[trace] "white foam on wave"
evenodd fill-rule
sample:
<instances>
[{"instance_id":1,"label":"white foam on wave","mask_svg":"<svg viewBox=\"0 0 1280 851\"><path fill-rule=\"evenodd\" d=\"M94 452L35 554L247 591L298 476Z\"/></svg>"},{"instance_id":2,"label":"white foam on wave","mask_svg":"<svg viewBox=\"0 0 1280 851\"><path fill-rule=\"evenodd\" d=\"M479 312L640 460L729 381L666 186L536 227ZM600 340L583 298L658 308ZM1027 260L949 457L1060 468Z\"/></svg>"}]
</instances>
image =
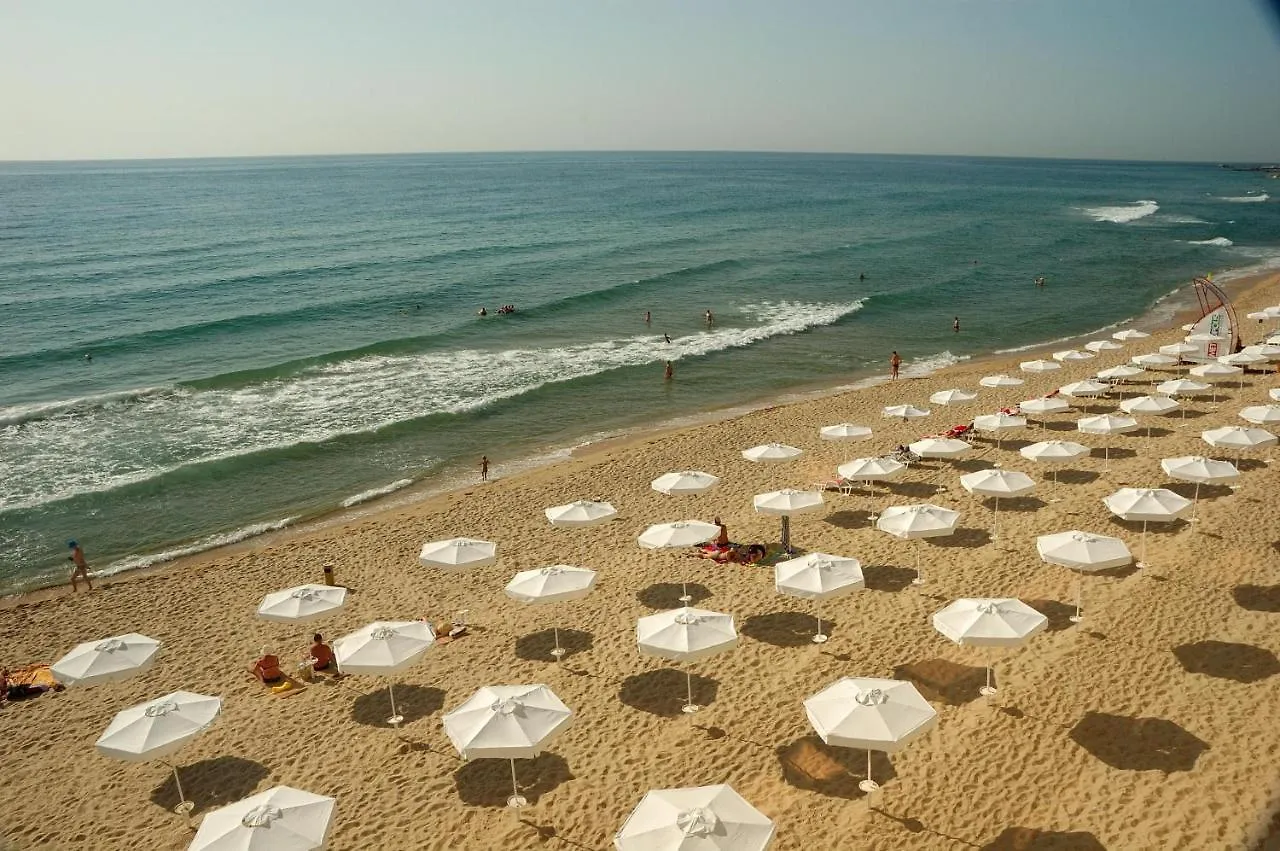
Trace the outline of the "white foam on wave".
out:
<instances>
[{"instance_id":1,"label":"white foam on wave","mask_svg":"<svg viewBox=\"0 0 1280 851\"><path fill-rule=\"evenodd\" d=\"M387 485L366 490L342 500L341 505L348 508L395 492L413 484L413 479L401 479Z\"/></svg>"},{"instance_id":2,"label":"white foam on wave","mask_svg":"<svg viewBox=\"0 0 1280 851\"><path fill-rule=\"evenodd\" d=\"M1219 196L1217 200L1226 202L1239 203L1259 203L1267 201L1270 197L1268 193L1263 192L1259 194L1251 194L1243 196L1227 197Z\"/></svg>"},{"instance_id":3,"label":"white foam on wave","mask_svg":"<svg viewBox=\"0 0 1280 851\"><path fill-rule=\"evenodd\" d=\"M1216 237L1206 240L1188 240L1187 243L1193 245L1203 245L1225 247L1229 247L1234 245L1233 241L1225 237Z\"/></svg>"},{"instance_id":4,"label":"white foam on wave","mask_svg":"<svg viewBox=\"0 0 1280 851\"><path fill-rule=\"evenodd\" d=\"M1122 224L1131 222L1155 214L1160 207L1155 200L1140 200L1125 206L1110 206L1091 208L1087 208L1083 211L1096 221Z\"/></svg>"},{"instance_id":5,"label":"white foam on wave","mask_svg":"<svg viewBox=\"0 0 1280 851\"><path fill-rule=\"evenodd\" d=\"M621 369L710 354L833 323L861 308L866 299L843 303L760 302L738 308L751 325L722 325L664 343L662 336L644 335L547 348L441 351L410 355L371 355L310 368L294 376L239 387L198 390L187 388L141 396L127 405L105 405L77 411L75 415L47 417L0 429L0 513L141 482L181 468L277 448L327 441L342 435L371 432L398 423L431 415L470 411L556 383Z\"/></svg>"},{"instance_id":6,"label":"white foam on wave","mask_svg":"<svg viewBox=\"0 0 1280 851\"><path fill-rule=\"evenodd\" d=\"M1174 214L1162 214L1157 217L1160 221L1173 224L1211 224L1213 223L1193 216L1185 216Z\"/></svg>"},{"instance_id":7,"label":"white foam on wave","mask_svg":"<svg viewBox=\"0 0 1280 851\"><path fill-rule=\"evenodd\" d=\"M40 402L0 407L0 428L58 416L112 404L128 402L166 392L171 392L173 388L156 386L73 398L48 402Z\"/></svg>"},{"instance_id":8,"label":"white foam on wave","mask_svg":"<svg viewBox=\"0 0 1280 851\"><path fill-rule=\"evenodd\" d=\"M1133 321L1135 317L1128 318L1106 325L1091 331L1044 341L1040 341L1016 347L994 350L993 354L1010 354L1019 353L1069 342L1087 337L1114 330Z\"/></svg>"},{"instance_id":9,"label":"white foam on wave","mask_svg":"<svg viewBox=\"0 0 1280 851\"><path fill-rule=\"evenodd\" d=\"M164 563L183 557L196 554L249 539L273 531L277 531L291 525L298 518L291 517L280 520L254 524L228 532L211 535L185 545L156 553L127 557L112 563L104 568L93 572L93 576L105 576Z\"/></svg>"}]
</instances>

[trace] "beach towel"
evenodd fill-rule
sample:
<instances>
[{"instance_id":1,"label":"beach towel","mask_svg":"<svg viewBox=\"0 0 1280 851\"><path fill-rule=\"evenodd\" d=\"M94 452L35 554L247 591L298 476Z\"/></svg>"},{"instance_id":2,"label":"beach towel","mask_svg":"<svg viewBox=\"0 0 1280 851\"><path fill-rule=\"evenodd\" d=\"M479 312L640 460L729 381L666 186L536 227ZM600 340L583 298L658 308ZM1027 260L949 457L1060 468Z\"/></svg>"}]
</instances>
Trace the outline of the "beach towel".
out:
<instances>
[{"instance_id":1,"label":"beach towel","mask_svg":"<svg viewBox=\"0 0 1280 851\"><path fill-rule=\"evenodd\" d=\"M38 663L9 668L9 700L23 700L38 696L46 691L61 691L65 688L53 675L48 664Z\"/></svg>"},{"instance_id":2,"label":"beach towel","mask_svg":"<svg viewBox=\"0 0 1280 851\"><path fill-rule=\"evenodd\" d=\"M280 681L273 683L264 683L255 676L250 674L254 682L262 686L271 697L288 697L298 693L307 687L305 683L287 674L283 675Z\"/></svg>"}]
</instances>

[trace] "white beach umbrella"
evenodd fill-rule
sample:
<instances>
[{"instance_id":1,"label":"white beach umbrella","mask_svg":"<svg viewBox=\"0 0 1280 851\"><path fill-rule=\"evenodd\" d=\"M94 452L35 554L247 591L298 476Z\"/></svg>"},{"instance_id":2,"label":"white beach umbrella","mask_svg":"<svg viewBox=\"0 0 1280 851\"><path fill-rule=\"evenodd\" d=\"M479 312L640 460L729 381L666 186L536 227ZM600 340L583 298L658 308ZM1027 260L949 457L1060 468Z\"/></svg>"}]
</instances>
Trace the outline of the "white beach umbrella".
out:
<instances>
[{"instance_id":1,"label":"white beach umbrella","mask_svg":"<svg viewBox=\"0 0 1280 851\"><path fill-rule=\"evenodd\" d=\"M1238 460L1244 451L1265 447L1273 446L1278 442L1275 435L1262 429L1240 426L1226 426L1204 431L1201 435L1202 440L1215 448L1236 450Z\"/></svg>"},{"instance_id":2,"label":"white beach umbrella","mask_svg":"<svg viewBox=\"0 0 1280 851\"><path fill-rule=\"evenodd\" d=\"M1044 562L1065 567L1077 572L1076 614L1070 619L1077 623L1081 620L1082 586L1082 574L1125 566L1133 561L1131 553L1123 541L1117 538L1073 530L1039 537L1036 544L1038 554Z\"/></svg>"},{"instance_id":3,"label":"white beach umbrella","mask_svg":"<svg viewBox=\"0 0 1280 851\"><path fill-rule=\"evenodd\" d=\"M927 437L909 444L910 451L922 458L953 459L961 456L972 450L972 446L965 441L949 438Z\"/></svg>"},{"instance_id":4,"label":"white beach umbrella","mask_svg":"<svg viewBox=\"0 0 1280 851\"><path fill-rule=\"evenodd\" d=\"M1172 396L1189 396L1201 394L1211 389L1210 385L1184 378L1162 381L1156 388L1160 394Z\"/></svg>"},{"instance_id":5,"label":"white beach umbrella","mask_svg":"<svg viewBox=\"0 0 1280 851\"><path fill-rule=\"evenodd\" d=\"M687 520L651 525L637 539L640 547L644 549L679 548L694 546L710 541L718 535L720 529L717 525L695 520Z\"/></svg>"},{"instance_id":6,"label":"white beach umbrella","mask_svg":"<svg viewBox=\"0 0 1280 851\"><path fill-rule=\"evenodd\" d=\"M800 557L781 562L775 566L775 590L781 594L805 599L822 600L831 599L864 588L865 584L860 562L856 559L831 555L819 552L812 552ZM812 639L814 643L825 643L828 637L822 633L822 622L819 614L817 618L817 631Z\"/></svg>"},{"instance_id":7,"label":"white beach umbrella","mask_svg":"<svg viewBox=\"0 0 1280 851\"><path fill-rule=\"evenodd\" d=\"M1119 406L1122 411L1132 415L1155 416L1166 416L1181 408L1180 404L1169 396L1159 395L1147 395L1135 397L1121 402ZM1150 437L1151 427L1148 420L1147 431L1147 436Z\"/></svg>"},{"instance_id":8,"label":"white beach umbrella","mask_svg":"<svg viewBox=\"0 0 1280 851\"><path fill-rule=\"evenodd\" d=\"M1138 567L1146 567L1146 535L1148 522L1172 522L1182 517L1192 506L1192 502L1170 490L1149 488L1122 488L1102 500L1105 506L1115 515L1126 521L1142 523L1141 552Z\"/></svg>"},{"instance_id":9,"label":"white beach umbrella","mask_svg":"<svg viewBox=\"0 0 1280 851\"><path fill-rule=\"evenodd\" d=\"M343 587L318 584L308 584L271 593L264 597L257 610L257 618L273 622L304 623L320 619L341 609L346 603L347 589Z\"/></svg>"},{"instance_id":10,"label":"white beach umbrella","mask_svg":"<svg viewBox=\"0 0 1280 851\"><path fill-rule=\"evenodd\" d=\"M548 686L541 684L488 686L481 688L459 706L444 716L443 723L446 735L463 759L507 759L511 766L513 793L506 803L513 808L524 806L527 802L519 793L514 760L536 758L548 744L571 724L573 713Z\"/></svg>"},{"instance_id":11,"label":"white beach umbrella","mask_svg":"<svg viewBox=\"0 0 1280 851\"><path fill-rule=\"evenodd\" d=\"M973 421L973 426L976 430L997 435L997 449L1001 449L1002 439L1002 433L1007 430L1026 427L1027 421L1025 417L1017 416L1001 412L993 414L977 416Z\"/></svg>"},{"instance_id":12,"label":"white beach umbrella","mask_svg":"<svg viewBox=\"0 0 1280 851\"><path fill-rule=\"evenodd\" d=\"M383 622L372 623L333 642L333 649L338 668L342 673L393 676L418 663L435 641L435 632L431 625L423 621L403 621ZM388 682L388 691L392 713L387 722L394 726L402 723L403 718L395 708L393 683Z\"/></svg>"},{"instance_id":13,"label":"white beach umbrella","mask_svg":"<svg viewBox=\"0 0 1280 851\"><path fill-rule=\"evenodd\" d=\"M883 407L882 416L886 418L901 418L904 422L910 419L915 419L927 417L930 413L929 410L917 408L911 405L896 405Z\"/></svg>"},{"instance_id":14,"label":"white beach umbrella","mask_svg":"<svg viewBox=\"0 0 1280 851\"><path fill-rule=\"evenodd\" d=\"M1095 353L1100 353L1104 351L1122 350L1123 346L1110 340L1103 339L1086 342L1082 348Z\"/></svg>"},{"instance_id":15,"label":"white beach umbrella","mask_svg":"<svg viewBox=\"0 0 1280 851\"><path fill-rule=\"evenodd\" d=\"M1190 374L1200 378L1211 380L1213 391L1212 402L1216 402L1217 381L1243 374L1243 368L1215 361L1209 362L1197 365L1189 370Z\"/></svg>"},{"instance_id":16,"label":"white beach umbrella","mask_svg":"<svg viewBox=\"0 0 1280 851\"><path fill-rule=\"evenodd\" d=\"M1082 418L1077 421L1077 429L1082 433L1105 436L1130 432L1138 430L1138 424L1135 418L1106 414ZM1104 471L1109 469L1109 441L1105 441L1104 446Z\"/></svg>"},{"instance_id":17,"label":"white beach umbrella","mask_svg":"<svg viewBox=\"0 0 1280 851\"><path fill-rule=\"evenodd\" d=\"M1076 350L1063 350L1052 353L1052 357L1055 361L1064 362L1077 362L1091 359L1097 356L1091 352Z\"/></svg>"},{"instance_id":18,"label":"white beach umbrella","mask_svg":"<svg viewBox=\"0 0 1280 851\"><path fill-rule=\"evenodd\" d=\"M1024 383L1023 379L1010 376L1006 374L997 374L983 377L979 380L979 384L984 387L996 389L1020 386Z\"/></svg>"},{"instance_id":19,"label":"white beach umbrella","mask_svg":"<svg viewBox=\"0 0 1280 851\"><path fill-rule=\"evenodd\" d=\"M1113 333L1112 338L1116 340L1127 341L1146 338L1150 336L1148 333L1142 332L1135 329L1124 329L1124 330Z\"/></svg>"},{"instance_id":20,"label":"white beach umbrella","mask_svg":"<svg viewBox=\"0 0 1280 851\"><path fill-rule=\"evenodd\" d=\"M617 516L617 510L608 502L585 500L579 500L571 503L547 508L544 513L550 523L554 526L568 528L582 528L598 525L609 521Z\"/></svg>"},{"instance_id":21,"label":"white beach umbrella","mask_svg":"<svg viewBox=\"0 0 1280 851\"><path fill-rule=\"evenodd\" d=\"M1240 474L1237 468L1229 462L1211 459L1200 456L1183 456L1172 458L1161 459L1161 467L1171 478L1194 483L1195 487L1193 501L1191 522L1195 522L1200 486L1227 484L1238 479Z\"/></svg>"},{"instance_id":22,"label":"white beach umbrella","mask_svg":"<svg viewBox=\"0 0 1280 851\"><path fill-rule=\"evenodd\" d=\"M1162 354L1174 357L1179 359L1188 354L1195 354L1201 351L1200 347L1191 343L1181 342L1174 343L1160 346L1159 351Z\"/></svg>"},{"instance_id":23,"label":"white beach umbrella","mask_svg":"<svg viewBox=\"0 0 1280 851\"><path fill-rule=\"evenodd\" d=\"M424 545L419 556L420 563L428 567L438 567L447 571L454 571L490 565L496 561L497 545L492 542L467 538L454 538L430 542Z\"/></svg>"},{"instance_id":24,"label":"white beach umbrella","mask_svg":"<svg viewBox=\"0 0 1280 851\"><path fill-rule=\"evenodd\" d=\"M1042 397L1025 400L1019 403L1019 410L1021 414L1039 415L1042 429L1046 422L1045 418L1048 414L1065 412L1070 409L1069 403L1065 400L1056 396L1051 397Z\"/></svg>"},{"instance_id":25,"label":"white beach umbrella","mask_svg":"<svg viewBox=\"0 0 1280 851\"><path fill-rule=\"evenodd\" d=\"M871 751L897 753L936 725L938 714L912 683L892 679L844 677L804 701L805 711L810 723L823 742L831 746L866 749L868 763L867 778L859 783L859 788L869 794L880 788L871 778Z\"/></svg>"},{"instance_id":26,"label":"white beach umbrella","mask_svg":"<svg viewBox=\"0 0 1280 851\"><path fill-rule=\"evenodd\" d=\"M720 529L718 525L695 520L687 520L651 525L637 539L640 547L648 550L668 548L682 548L696 546L712 540L719 534ZM682 593L680 601L688 603L692 598L687 589L687 580L682 580Z\"/></svg>"},{"instance_id":27,"label":"white beach umbrella","mask_svg":"<svg viewBox=\"0 0 1280 851\"><path fill-rule=\"evenodd\" d=\"M1032 492L1036 483L1024 473L992 468L961 475L960 481L963 488L969 493L984 497L994 498L992 540L998 536L998 511L1000 499L1017 497Z\"/></svg>"},{"instance_id":28,"label":"white beach umbrella","mask_svg":"<svg viewBox=\"0 0 1280 851\"><path fill-rule=\"evenodd\" d=\"M220 698L179 691L118 712L94 745L105 756L129 762L144 762L154 760L164 760L210 726L220 713L222 702ZM188 813L194 806L184 798L176 766L166 762L173 772L180 803L177 810Z\"/></svg>"},{"instance_id":29,"label":"white beach umbrella","mask_svg":"<svg viewBox=\"0 0 1280 851\"><path fill-rule=\"evenodd\" d=\"M980 647L1011 648L1020 646L1047 627L1048 617L1015 598L961 598L932 615L932 624L937 631L956 644ZM985 696L993 695L998 691L991 683L991 665L986 665L986 685L979 690Z\"/></svg>"},{"instance_id":30,"label":"white beach umbrella","mask_svg":"<svg viewBox=\"0 0 1280 851\"><path fill-rule=\"evenodd\" d=\"M825 506L822 492L815 490L806 491L789 489L754 495L753 504L756 513L781 516L781 546L786 551L790 551L790 528L789 518L795 515L822 511Z\"/></svg>"},{"instance_id":31,"label":"white beach umbrella","mask_svg":"<svg viewBox=\"0 0 1280 851\"><path fill-rule=\"evenodd\" d=\"M859 458L842 464L837 467L837 474L847 481L852 481L868 483L875 481L887 481L900 477L907 469L906 465L891 457L881 457Z\"/></svg>"},{"instance_id":32,"label":"white beach umbrella","mask_svg":"<svg viewBox=\"0 0 1280 851\"><path fill-rule=\"evenodd\" d=\"M1035 462L1054 464L1067 463L1089 455L1091 450L1087 447L1075 442L1060 440L1041 441L1022 448L1018 452L1024 457ZM1056 468L1052 471L1054 484L1056 484Z\"/></svg>"},{"instance_id":33,"label":"white beach umbrella","mask_svg":"<svg viewBox=\"0 0 1280 851\"><path fill-rule=\"evenodd\" d=\"M954 532L960 516L959 512L931 504L914 504L903 506L893 506L886 509L876 520L877 528L901 539L916 541L916 576L913 580L913 584L924 584L920 563L920 540L924 539L949 535Z\"/></svg>"},{"instance_id":34,"label":"white beach umbrella","mask_svg":"<svg viewBox=\"0 0 1280 851\"><path fill-rule=\"evenodd\" d=\"M131 633L79 644L51 666L51 672L60 683L67 686L86 686L109 682L123 681L150 668L160 647L159 641L137 633Z\"/></svg>"},{"instance_id":35,"label":"white beach umbrella","mask_svg":"<svg viewBox=\"0 0 1280 851\"><path fill-rule=\"evenodd\" d=\"M821 439L829 441L859 441L871 438L873 434L872 429L864 426L847 423L842 423L823 427L819 430Z\"/></svg>"},{"instance_id":36,"label":"white beach umbrella","mask_svg":"<svg viewBox=\"0 0 1280 851\"><path fill-rule=\"evenodd\" d=\"M1115 383L1123 382L1144 374L1145 370L1143 368L1127 364L1121 364L1116 366L1101 370L1096 373L1096 378L1100 380Z\"/></svg>"},{"instance_id":37,"label":"white beach umbrella","mask_svg":"<svg viewBox=\"0 0 1280 851\"><path fill-rule=\"evenodd\" d=\"M1020 371L1032 373L1042 373L1060 370L1062 368L1060 363L1050 360L1038 359L1019 363Z\"/></svg>"},{"instance_id":38,"label":"white beach umbrella","mask_svg":"<svg viewBox=\"0 0 1280 851\"><path fill-rule=\"evenodd\" d=\"M1111 389L1108 385L1092 379L1087 379L1070 383L1058 388L1060 394L1072 398L1099 396L1105 394Z\"/></svg>"},{"instance_id":39,"label":"white beach umbrella","mask_svg":"<svg viewBox=\"0 0 1280 851\"><path fill-rule=\"evenodd\" d=\"M1258 425L1273 425L1280 422L1280 405L1270 404L1266 405L1250 406L1240 410L1239 416L1246 421Z\"/></svg>"},{"instance_id":40,"label":"white beach umbrella","mask_svg":"<svg viewBox=\"0 0 1280 851\"><path fill-rule=\"evenodd\" d=\"M976 393L959 389L948 389L932 393L929 398L929 401L934 404L945 406L956 404L964 404L976 400L978 394Z\"/></svg>"},{"instance_id":41,"label":"white beach umbrella","mask_svg":"<svg viewBox=\"0 0 1280 851\"><path fill-rule=\"evenodd\" d=\"M740 796L730 785L720 785L648 791L616 834L613 843L615 851L766 851L774 841L775 824Z\"/></svg>"},{"instance_id":42,"label":"white beach umbrella","mask_svg":"<svg viewBox=\"0 0 1280 851\"><path fill-rule=\"evenodd\" d=\"M1132 357L1129 362L1147 369L1160 369L1178 364L1179 359L1165 354L1157 353L1147 353Z\"/></svg>"},{"instance_id":43,"label":"white beach umbrella","mask_svg":"<svg viewBox=\"0 0 1280 851\"><path fill-rule=\"evenodd\" d=\"M335 799L280 785L210 812L204 818L187 851L311 851L324 848L327 843L336 804Z\"/></svg>"},{"instance_id":44,"label":"white beach umbrella","mask_svg":"<svg viewBox=\"0 0 1280 851\"><path fill-rule=\"evenodd\" d=\"M664 474L651 482L652 490L669 495L690 495L704 492L712 488L720 482L719 477L700 471L683 471Z\"/></svg>"},{"instance_id":45,"label":"white beach umbrella","mask_svg":"<svg viewBox=\"0 0 1280 851\"><path fill-rule=\"evenodd\" d=\"M525 603L548 603L575 600L587 596L594 586L597 576L596 572L585 568L563 565L554 565L518 572L504 589L507 596ZM553 627L554 645L552 655L558 661L566 652L558 643L558 627Z\"/></svg>"},{"instance_id":46,"label":"white beach umbrella","mask_svg":"<svg viewBox=\"0 0 1280 851\"><path fill-rule=\"evenodd\" d=\"M1280 388L1273 388L1268 391L1269 398L1275 401L1280 401Z\"/></svg>"},{"instance_id":47,"label":"white beach umbrella","mask_svg":"<svg viewBox=\"0 0 1280 851\"><path fill-rule=\"evenodd\" d=\"M731 615L686 606L638 619L636 630L638 648L641 653L681 663L696 662L732 648L738 643L738 634ZM694 713L700 708L693 703L690 672L686 671L687 698L682 710L686 713Z\"/></svg>"},{"instance_id":48,"label":"white beach umbrella","mask_svg":"<svg viewBox=\"0 0 1280 851\"><path fill-rule=\"evenodd\" d=\"M1271 345L1276 345L1280 346L1280 334L1274 334L1264 340L1264 343Z\"/></svg>"},{"instance_id":49,"label":"white beach umbrella","mask_svg":"<svg viewBox=\"0 0 1280 851\"><path fill-rule=\"evenodd\" d=\"M1183 338L1187 343L1202 343L1221 342L1226 340L1225 336L1209 333L1193 333Z\"/></svg>"},{"instance_id":50,"label":"white beach umbrella","mask_svg":"<svg viewBox=\"0 0 1280 851\"><path fill-rule=\"evenodd\" d=\"M1269 361L1275 361L1280 360L1280 345L1268 343L1263 343L1246 346L1242 349L1243 353L1249 354L1263 358Z\"/></svg>"},{"instance_id":51,"label":"white beach umbrella","mask_svg":"<svg viewBox=\"0 0 1280 851\"><path fill-rule=\"evenodd\" d=\"M1264 312L1271 318L1280 318L1280 305L1272 305L1264 308Z\"/></svg>"},{"instance_id":52,"label":"white beach umbrella","mask_svg":"<svg viewBox=\"0 0 1280 851\"><path fill-rule=\"evenodd\" d=\"M803 454L803 450L795 447L779 443L769 443L756 446L742 451L743 458L756 463L781 463L793 460Z\"/></svg>"},{"instance_id":53,"label":"white beach umbrella","mask_svg":"<svg viewBox=\"0 0 1280 851\"><path fill-rule=\"evenodd\" d=\"M1221 356L1218 359L1219 362L1228 365L1239 366L1246 369L1255 366L1259 364L1268 362L1268 358L1261 355L1249 353L1245 351L1241 351Z\"/></svg>"}]
</instances>

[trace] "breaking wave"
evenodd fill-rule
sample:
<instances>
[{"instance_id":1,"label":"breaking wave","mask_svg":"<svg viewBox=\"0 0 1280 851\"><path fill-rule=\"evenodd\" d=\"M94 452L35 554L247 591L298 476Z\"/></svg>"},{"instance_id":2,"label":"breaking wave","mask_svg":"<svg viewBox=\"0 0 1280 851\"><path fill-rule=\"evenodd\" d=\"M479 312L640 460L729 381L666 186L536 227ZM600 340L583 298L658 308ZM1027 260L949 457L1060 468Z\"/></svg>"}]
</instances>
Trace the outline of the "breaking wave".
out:
<instances>
[{"instance_id":1,"label":"breaking wave","mask_svg":"<svg viewBox=\"0 0 1280 851\"><path fill-rule=\"evenodd\" d=\"M1110 222L1119 224L1128 223L1155 214L1160 207L1155 200L1140 200L1125 206L1110 206L1091 208L1086 208L1084 212L1098 222Z\"/></svg>"}]
</instances>

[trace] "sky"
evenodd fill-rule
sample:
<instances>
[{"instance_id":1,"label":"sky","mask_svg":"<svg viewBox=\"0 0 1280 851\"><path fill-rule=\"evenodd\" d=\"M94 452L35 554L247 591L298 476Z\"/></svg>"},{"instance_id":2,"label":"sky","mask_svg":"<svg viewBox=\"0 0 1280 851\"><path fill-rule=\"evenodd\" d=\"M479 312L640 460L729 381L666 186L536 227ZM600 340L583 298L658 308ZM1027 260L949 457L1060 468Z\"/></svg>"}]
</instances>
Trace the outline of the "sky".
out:
<instances>
[{"instance_id":1,"label":"sky","mask_svg":"<svg viewBox=\"0 0 1280 851\"><path fill-rule=\"evenodd\" d=\"M1280 162L1280 19L1263 0L469 0L355 3L348 0L224 0L202 3L138 0L0 0L0 160L239 156L440 151L727 150L938 154L1241 162Z\"/></svg>"}]
</instances>

